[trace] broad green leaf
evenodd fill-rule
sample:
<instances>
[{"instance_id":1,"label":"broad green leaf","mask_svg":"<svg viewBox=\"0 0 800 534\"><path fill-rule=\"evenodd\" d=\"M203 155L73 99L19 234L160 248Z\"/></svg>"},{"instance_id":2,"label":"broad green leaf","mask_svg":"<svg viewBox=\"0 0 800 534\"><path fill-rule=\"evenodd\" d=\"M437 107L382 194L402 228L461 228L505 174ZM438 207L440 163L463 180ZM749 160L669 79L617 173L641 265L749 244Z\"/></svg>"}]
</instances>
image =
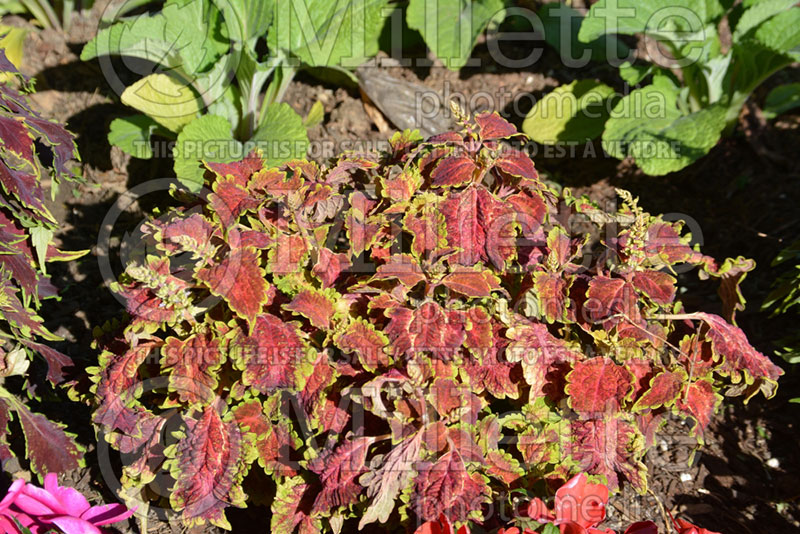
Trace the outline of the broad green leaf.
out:
<instances>
[{"instance_id":1,"label":"broad green leaf","mask_svg":"<svg viewBox=\"0 0 800 534\"><path fill-rule=\"evenodd\" d=\"M590 43L605 34L620 34L631 35L639 33L658 35L674 40L686 40L692 37L681 32L700 32L706 24L722 14L722 8L717 0L708 0L701 2L694 0L673 0L666 4L663 0L600 0L592 6L581 26L578 38L585 43Z\"/></svg>"},{"instance_id":2,"label":"broad green leaf","mask_svg":"<svg viewBox=\"0 0 800 534\"><path fill-rule=\"evenodd\" d=\"M716 105L690 114L681 113L677 105L678 89L659 83L635 90L620 100L612 110L602 137L604 150L620 160L628 156L633 157L637 165L650 175L662 175L682 169L706 154L717 142L725 125L725 108Z\"/></svg>"},{"instance_id":3,"label":"broad green leaf","mask_svg":"<svg viewBox=\"0 0 800 534\"><path fill-rule=\"evenodd\" d=\"M126 88L120 97L123 103L143 113L172 132L178 133L187 124L193 120L202 108L202 103L190 87L182 84L173 78L165 74L151 74Z\"/></svg>"},{"instance_id":4,"label":"broad green leaf","mask_svg":"<svg viewBox=\"0 0 800 534\"><path fill-rule=\"evenodd\" d=\"M545 41L552 47L557 50L564 62L575 62L587 57L599 62L611 62L615 64L631 55L631 49L615 36L607 35L587 43L582 42L577 38L584 17L580 12L560 2L554 2L543 5L537 13L541 20L545 34Z\"/></svg>"},{"instance_id":5,"label":"broad green leaf","mask_svg":"<svg viewBox=\"0 0 800 534\"><path fill-rule=\"evenodd\" d=\"M638 85L641 81L658 69L652 64L631 64L630 62L626 62L619 66L619 74L625 82L632 86Z\"/></svg>"},{"instance_id":6,"label":"broad green leaf","mask_svg":"<svg viewBox=\"0 0 800 534\"><path fill-rule=\"evenodd\" d=\"M304 157L308 146L308 138L302 117L298 114L287 103L275 103L268 107L264 119L251 140L262 152L265 162L264 167L276 166L286 161Z\"/></svg>"},{"instance_id":7,"label":"broad green leaf","mask_svg":"<svg viewBox=\"0 0 800 534\"><path fill-rule=\"evenodd\" d=\"M303 124L306 129L312 128L323 121L325 113L323 103L318 99L312 106L309 112L303 121Z\"/></svg>"},{"instance_id":8,"label":"broad green leaf","mask_svg":"<svg viewBox=\"0 0 800 534\"><path fill-rule=\"evenodd\" d=\"M275 2L275 12L267 39L270 50L282 52L297 58L308 66L317 67L342 66L348 68L355 68L378 51L378 38L382 30L387 8L387 0L296 0L291 2L281 1Z\"/></svg>"},{"instance_id":9,"label":"broad green leaf","mask_svg":"<svg viewBox=\"0 0 800 534\"><path fill-rule=\"evenodd\" d=\"M85 61L104 55L120 55L145 59L167 69L176 69L188 75L196 75L210 68L230 45L222 36L219 29L227 24L211 0L173 0L167 2L161 11L151 15L140 15L124 19L100 31L82 50L81 59Z\"/></svg>"},{"instance_id":10,"label":"broad green leaf","mask_svg":"<svg viewBox=\"0 0 800 534\"><path fill-rule=\"evenodd\" d=\"M25 37L29 31L25 29L0 24L0 47L4 52L7 58L18 70L21 66L23 57L23 48ZM13 75L9 73L0 73L0 83L6 82L12 79Z\"/></svg>"},{"instance_id":11,"label":"broad green leaf","mask_svg":"<svg viewBox=\"0 0 800 534\"><path fill-rule=\"evenodd\" d=\"M108 134L108 143L118 147L124 152L140 159L149 159L153 156L150 144L150 138L155 131L159 128L158 123L146 115L134 115L134 116L118 118L113 120L110 125L110 130Z\"/></svg>"},{"instance_id":12,"label":"broad green leaf","mask_svg":"<svg viewBox=\"0 0 800 534\"><path fill-rule=\"evenodd\" d=\"M427 45L448 68L458 70L467 63L478 38L493 17L504 8L503 0L438 0L434 1L424 0L410 0L407 9L406 18L410 28L418 30L422 35Z\"/></svg>"},{"instance_id":13,"label":"broad green leaf","mask_svg":"<svg viewBox=\"0 0 800 534\"><path fill-rule=\"evenodd\" d=\"M255 41L264 35L272 22L274 11L274 0L227 0L219 4L230 33L231 38L247 43L249 48L254 48ZM236 31L231 31L234 26Z\"/></svg>"},{"instance_id":14,"label":"broad green leaf","mask_svg":"<svg viewBox=\"0 0 800 534\"><path fill-rule=\"evenodd\" d=\"M46 260L47 250L52 240L54 233L53 229L43 226L35 226L30 229L31 238L37 257L38 263L43 274L46 274Z\"/></svg>"},{"instance_id":15,"label":"broad green leaf","mask_svg":"<svg viewBox=\"0 0 800 534\"><path fill-rule=\"evenodd\" d=\"M204 115L189 123L180 133L173 151L174 159L174 170L179 182L191 190L196 191L202 187L204 170L200 161L223 162L229 162L244 156L241 143L233 139L230 123L224 118L214 115Z\"/></svg>"},{"instance_id":16,"label":"broad green leaf","mask_svg":"<svg viewBox=\"0 0 800 534\"><path fill-rule=\"evenodd\" d=\"M733 34L734 42L745 36L748 32L773 16L790 8L797 3L793 0L766 0L760 2L746 10L739 19L735 27Z\"/></svg>"},{"instance_id":17,"label":"broad green leaf","mask_svg":"<svg viewBox=\"0 0 800 534\"><path fill-rule=\"evenodd\" d=\"M560 86L537 102L526 118L522 126L523 131L537 142L545 144L555 144L559 142L584 142L601 134L610 108L607 101L615 92L611 87L593 80L577 80L567 85Z\"/></svg>"},{"instance_id":18,"label":"broad green leaf","mask_svg":"<svg viewBox=\"0 0 800 534\"><path fill-rule=\"evenodd\" d=\"M800 8L793 8L782 12L774 16L759 26L755 33L755 38L767 47L779 53L785 54L796 61L800 60Z\"/></svg>"},{"instance_id":19,"label":"broad green leaf","mask_svg":"<svg viewBox=\"0 0 800 534\"><path fill-rule=\"evenodd\" d=\"M763 111L764 117L770 120L787 111L800 107L800 83L792 83L776 87L770 91L765 100Z\"/></svg>"}]
</instances>

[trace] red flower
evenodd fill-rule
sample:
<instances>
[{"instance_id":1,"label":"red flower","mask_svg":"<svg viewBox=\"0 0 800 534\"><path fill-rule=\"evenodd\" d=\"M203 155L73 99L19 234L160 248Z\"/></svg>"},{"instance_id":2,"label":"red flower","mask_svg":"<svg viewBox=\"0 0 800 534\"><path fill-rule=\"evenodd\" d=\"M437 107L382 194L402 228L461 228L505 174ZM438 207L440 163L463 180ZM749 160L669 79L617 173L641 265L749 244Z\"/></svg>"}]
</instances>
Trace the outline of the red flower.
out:
<instances>
[{"instance_id":1,"label":"red flower","mask_svg":"<svg viewBox=\"0 0 800 534\"><path fill-rule=\"evenodd\" d=\"M689 522L680 518L673 521L675 527L679 534L720 534L720 533L696 526Z\"/></svg>"},{"instance_id":2,"label":"red flower","mask_svg":"<svg viewBox=\"0 0 800 534\"><path fill-rule=\"evenodd\" d=\"M415 532L415 534L454 534L453 528L449 520L445 514L441 514L439 518L435 521L429 521L421 525ZM468 528L465 524L454 533L456 534L471 534Z\"/></svg>"}]
</instances>

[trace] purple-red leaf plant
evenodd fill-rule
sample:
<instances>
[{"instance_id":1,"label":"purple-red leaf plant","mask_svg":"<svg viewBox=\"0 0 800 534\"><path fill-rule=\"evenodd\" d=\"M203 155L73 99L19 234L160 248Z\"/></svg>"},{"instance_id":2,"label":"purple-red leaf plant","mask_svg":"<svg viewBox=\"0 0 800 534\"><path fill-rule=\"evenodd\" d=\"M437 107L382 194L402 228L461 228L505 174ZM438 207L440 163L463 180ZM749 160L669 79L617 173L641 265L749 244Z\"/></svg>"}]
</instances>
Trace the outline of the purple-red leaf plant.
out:
<instances>
[{"instance_id":1,"label":"purple-red leaf plant","mask_svg":"<svg viewBox=\"0 0 800 534\"><path fill-rule=\"evenodd\" d=\"M158 498L153 487L170 489L158 505L171 505L188 525L211 524L229 528L225 508L259 504L271 509L270 531L279 534L373 530L407 532L443 516L452 524L494 530L503 527L518 495L540 496L545 485L585 471L615 492L623 481L644 492L648 483L642 457L668 413L689 419L698 441L725 393L735 395L773 394L781 370L749 345L742 331L730 322L741 301L736 283L754 264L741 258L720 264L689 246L681 225L644 212L626 191L617 210L605 210L565 189L558 193L541 180L529 157L511 146L521 139L514 127L496 114L481 114L458 130L423 141L410 131L394 136L386 153L343 154L326 168L303 160L265 169L257 152L240 162L207 164L205 195L142 225L154 253L129 266L115 289L127 302L128 319L98 329L99 365L92 370L96 426L126 460L122 476L127 495ZM678 296L676 271L688 267L720 282L727 318L685 309Z\"/></svg>"},{"instance_id":2,"label":"purple-red leaf plant","mask_svg":"<svg viewBox=\"0 0 800 534\"><path fill-rule=\"evenodd\" d=\"M9 444L9 434L21 428L25 436L25 451L31 470L41 477L47 473L68 471L82 465L83 451L61 425L30 409L23 400L38 385L28 382L29 359L38 354L43 357L48 367L47 380L54 386L65 380L64 368L73 365L70 358L41 342L61 339L47 329L37 312L43 299L55 297L58 293L46 271L46 263L53 261L70 261L86 253L63 251L54 246L52 237L58 224L46 206L46 196L54 195L59 181L72 179L67 162L78 157L74 136L59 124L43 118L30 104L25 95L33 86L7 59L0 49L0 73L11 74L12 81L0 85L0 461L4 466L15 454Z\"/></svg>"}]
</instances>

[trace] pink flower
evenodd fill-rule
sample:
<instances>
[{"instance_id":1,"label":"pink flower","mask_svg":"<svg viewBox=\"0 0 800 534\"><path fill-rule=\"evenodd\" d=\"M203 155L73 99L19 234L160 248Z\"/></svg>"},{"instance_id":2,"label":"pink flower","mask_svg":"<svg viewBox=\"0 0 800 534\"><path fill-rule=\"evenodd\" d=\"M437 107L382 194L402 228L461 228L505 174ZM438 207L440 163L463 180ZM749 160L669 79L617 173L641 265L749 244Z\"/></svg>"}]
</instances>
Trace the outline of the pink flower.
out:
<instances>
[{"instance_id":1,"label":"pink flower","mask_svg":"<svg viewBox=\"0 0 800 534\"><path fill-rule=\"evenodd\" d=\"M0 525L9 533L17 534L19 530L14 523L14 519L30 530L32 534L43 534L56 526L66 534L103 534L99 527L129 518L135 512L120 504L114 504L99 506L91 506L85 497L73 488L59 486L56 474L51 473L45 476L44 489L17 479L0 505Z\"/></svg>"}]
</instances>

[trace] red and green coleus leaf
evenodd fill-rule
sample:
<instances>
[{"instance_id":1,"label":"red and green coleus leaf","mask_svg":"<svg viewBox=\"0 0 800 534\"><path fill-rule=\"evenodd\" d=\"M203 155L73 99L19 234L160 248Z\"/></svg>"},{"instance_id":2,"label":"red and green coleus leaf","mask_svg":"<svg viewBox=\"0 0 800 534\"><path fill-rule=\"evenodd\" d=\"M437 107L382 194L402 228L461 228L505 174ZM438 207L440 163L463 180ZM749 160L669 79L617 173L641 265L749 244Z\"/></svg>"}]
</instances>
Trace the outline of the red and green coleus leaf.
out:
<instances>
[{"instance_id":1,"label":"red and green coleus leaf","mask_svg":"<svg viewBox=\"0 0 800 534\"><path fill-rule=\"evenodd\" d=\"M458 351L466 336L464 328L465 322L463 314L453 311L446 310L433 301L427 301L414 310L403 307L397 307L386 310L386 315L390 320L384 331L392 343L390 349L392 354L397 357L404 355L409 356L422 352L427 352L440 359L449 359Z\"/></svg>"},{"instance_id":2,"label":"red and green coleus leaf","mask_svg":"<svg viewBox=\"0 0 800 534\"><path fill-rule=\"evenodd\" d=\"M484 141L507 139L511 137L524 135L517 131L516 127L510 123L496 112L485 112L475 116L475 121L479 128L479 138Z\"/></svg>"},{"instance_id":3,"label":"red and green coleus leaf","mask_svg":"<svg viewBox=\"0 0 800 534\"><path fill-rule=\"evenodd\" d=\"M174 509L181 512L183 522L188 526L202 525L208 523L227 529L232 528L223 513L227 506L245 507L246 498L241 483L249 467L244 461L244 438L230 412L220 416L217 406L209 405L195 418L184 418L186 429L178 435L179 441L166 449L170 472L175 481L170 498L170 503Z\"/></svg>"},{"instance_id":4,"label":"red and green coleus leaf","mask_svg":"<svg viewBox=\"0 0 800 534\"><path fill-rule=\"evenodd\" d=\"M363 486L358 482L360 476L368 470L365 464L368 450L374 441L375 437L358 437L346 441L332 449L324 451L308 464L308 468L319 476L322 486L321 490L315 499L313 509L316 512L326 513L337 507L348 506L358 501L359 496L363 491Z\"/></svg>"},{"instance_id":5,"label":"red and green coleus leaf","mask_svg":"<svg viewBox=\"0 0 800 534\"><path fill-rule=\"evenodd\" d=\"M458 382L452 378L441 377L433 380L426 396L428 401L442 419L453 421L462 421L473 424L477 421L478 413L483 406L480 397L473 393L468 385Z\"/></svg>"},{"instance_id":6,"label":"red and green coleus leaf","mask_svg":"<svg viewBox=\"0 0 800 534\"><path fill-rule=\"evenodd\" d=\"M412 238L411 247L412 252L418 259L424 259L441 250L448 244L445 238L445 218L439 210L439 197L428 192L417 196L403 219L403 227Z\"/></svg>"},{"instance_id":7,"label":"red and green coleus leaf","mask_svg":"<svg viewBox=\"0 0 800 534\"><path fill-rule=\"evenodd\" d=\"M0 417L0 430L4 431L8 422L9 409L14 411L22 429L25 439L25 451L32 471L42 479L47 473L59 473L74 470L84 465L84 449L75 442L74 435L64 431L65 425L48 420L44 415L33 412L22 402L4 389L0 388L0 402L4 419ZM9 450L4 446L0 446L0 453Z\"/></svg>"},{"instance_id":8,"label":"red and green coleus leaf","mask_svg":"<svg viewBox=\"0 0 800 534\"><path fill-rule=\"evenodd\" d=\"M514 207L496 197L482 185L473 185L460 192L450 191L438 206L445 217L447 245L460 251L450 260L465 266L472 266L481 262L486 263L491 262L499 270L505 270L507 262L516 256L516 223Z\"/></svg>"},{"instance_id":9,"label":"red and green coleus leaf","mask_svg":"<svg viewBox=\"0 0 800 534\"><path fill-rule=\"evenodd\" d=\"M303 410L308 418L309 426L313 429L323 432L331 431L337 433L342 431L350 418L350 414L345 410L342 404L342 396L336 384L337 372L330 360L327 351L322 351L318 355L308 376L305 386L298 396L298 400Z\"/></svg>"},{"instance_id":10,"label":"red and green coleus leaf","mask_svg":"<svg viewBox=\"0 0 800 534\"><path fill-rule=\"evenodd\" d=\"M623 406L633 386L633 377L628 370L605 357L597 357L574 364L572 371L567 375L567 384L566 389L572 409L582 415L613 414L618 412Z\"/></svg>"},{"instance_id":11,"label":"red and green coleus leaf","mask_svg":"<svg viewBox=\"0 0 800 534\"><path fill-rule=\"evenodd\" d=\"M244 185L240 184L238 179L232 176L225 178L219 179L214 182L212 187L214 192L209 195L209 204L213 212L219 220L222 227L226 230L230 229L240 216L245 212L257 209L262 199L252 195Z\"/></svg>"},{"instance_id":12,"label":"red and green coleus leaf","mask_svg":"<svg viewBox=\"0 0 800 534\"><path fill-rule=\"evenodd\" d=\"M236 185L244 186L258 173L263 170L264 161L254 150L240 161L224 163L216 162L205 162L205 166L214 173L218 175L219 179L231 180Z\"/></svg>"},{"instance_id":13,"label":"red and green coleus leaf","mask_svg":"<svg viewBox=\"0 0 800 534\"><path fill-rule=\"evenodd\" d=\"M634 321L640 317L638 299L632 284L623 278L614 278L604 275L599 275L589 280L589 287L586 295L588 300L584 304L584 308L588 313L590 321L603 321L619 315Z\"/></svg>"},{"instance_id":14,"label":"red and green coleus leaf","mask_svg":"<svg viewBox=\"0 0 800 534\"><path fill-rule=\"evenodd\" d=\"M426 275L416 258L408 254L397 254L391 256L388 262L377 267L375 275L371 278L374 280L390 280L395 279L408 288L412 288L418 283L427 279Z\"/></svg>"},{"instance_id":15,"label":"red and green coleus leaf","mask_svg":"<svg viewBox=\"0 0 800 534\"><path fill-rule=\"evenodd\" d=\"M302 271L308 261L309 255L310 245L302 235L294 234L288 234L284 232L278 232L277 239L268 254L268 262L266 271L275 275L288 275Z\"/></svg>"},{"instance_id":16,"label":"red and green coleus leaf","mask_svg":"<svg viewBox=\"0 0 800 534\"><path fill-rule=\"evenodd\" d=\"M572 277L563 273L557 273L541 271L533 274L533 288L539 303L539 308L542 315L549 323L562 322L567 322L567 309L569 305L568 293L572 282Z\"/></svg>"},{"instance_id":17,"label":"red and green coleus leaf","mask_svg":"<svg viewBox=\"0 0 800 534\"><path fill-rule=\"evenodd\" d=\"M322 520L320 515L311 513L314 499L318 492L318 488L310 484L301 476L296 476L278 481L276 493L271 508L272 516L270 526L270 532L277 534L316 534L322 531Z\"/></svg>"},{"instance_id":18,"label":"red and green coleus leaf","mask_svg":"<svg viewBox=\"0 0 800 534\"><path fill-rule=\"evenodd\" d=\"M329 248L321 247L319 251L317 262L313 267L312 271L322 283L324 288L328 288L333 286L340 274L350 268L352 264L350 260L346 254L332 252Z\"/></svg>"},{"instance_id":19,"label":"red and green coleus leaf","mask_svg":"<svg viewBox=\"0 0 800 534\"><path fill-rule=\"evenodd\" d=\"M490 493L485 480L479 473L470 474L467 470L461 456L457 450L451 450L434 462L419 462L417 466L418 473L410 507L422 521L434 521L443 513L451 522L465 521L471 513L478 510Z\"/></svg>"},{"instance_id":20,"label":"red and green coleus leaf","mask_svg":"<svg viewBox=\"0 0 800 534\"><path fill-rule=\"evenodd\" d=\"M569 370L571 364L584 358L581 352L561 338L555 337L548 329L547 324L531 322L517 316L515 324L505 332L510 342L506 350L506 359L510 362L520 362L522 366L524 379L531 387L531 394L532 398L545 395L554 400L559 400L563 393L564 374Z\"/></svg>"},{"instance_id":21,"label":"red and green coleus leaf","mask_svg":"<svg viewBox=\"0 0 800 534\"><path fill-rule=\"evenodd\" d=\"M177 217L158 227L160 240L165 251L170 254L180 251L192 252L197 259L209 260L213 255L215 248L212 242L212 236L218 234L218 230L201 214L196 213L184 218Z\"/></svg>"},{"instance_id":22,"label":"red and green coleus leaf","mask_svg":"<svg viewBox=\"0 0 800 534\"><path fill-rule=\"evenodd\" d=\"M448 288L468 297L489 297L492 291L501 289L500 279L490 270L479 266L469 267L454 265L449 273L442 279L441 283Z\"/></svg>"},{"instance_id":23,"label":"red and green coleus leaf","mask_svg":"<svg viewBox=\"0 0 800 534\"><path fill-rule=\"evenodd\" d=\"M395 174L380 178L380 182L382 187L381 192L383 196L398 204L410 201L421 185L422 183L422 177L418 168L412 167Z\"/></svg>"},{"instance_id":24,"label":"red and green coleus leaf","mask_svg":"<svg viewBox=\"0 0 800 534\"><path fill-rule=\"evenodd\" d=\"M752 347L741 329L727 322L722 318L716 315L704 313L693 313L690 318L695 318L703 321L709 327L705 335L711 342L716 359L722 358L722 363L715 371L730 376L735 384L743 381L744 385L756 384L759 388L752 392L750 396L760 389L768 398L774 395L777 384L777 380L783 373L782 369L771 362L769 358Z\"/></svg>"},{"instance_id":25,"label":"red and green coleus leaf","mask_svg":"<svg viewBox=\"0 0 800 534\"><path fill-rule=\"evenodd\" d=\"M215 338L212 332L193 334L184 341L170 336L161 348L162 354L161 367L169 372L169 389L177 394L181 402L191 406L208 404L213 401L217 394L217 390L219 370L226 358L220 347L220 338Z\"/></svg>"},{"instance_id":26,"label":"red and green coleus leaf","mask_svg":"<svg viewBox=\"0 0 800 534\"><path fill-rule=\"evenodd\" d=\"M699 380L689 384L684 387L681 398L677 400L676 405L678 413L684 416L690 416L695 419L696 424L692 431L692 435L698 438L702 443L702 435L710 422L717 407L722 400L722 396L715 392L712 382L709 380Z\"/></svg>"},{"instance_id":27,"label":"red and green coleus leaf","mask_svg":"<svg viewBox=\"0 0 800 534\"><path fill-rule=\"evenodd\" d=\"M505 360L504 349L508 341L501 339L497 340L494 336L499 336L499 325L490 323L489 328L495 327L492 339L496 342L487 350L482 353L480 360L466 359L462 366L463 370L469 378L470 387L477 393L489 392L492 396L499 399L508 398L517 399L519 395L520 382L522 377L517 364ZM469 340L469 330L467 339Z\"/></svg>"},{"instance_id":28,"label":"red and green coleus leaf","mask_svg":"<svg viewBox=\"0 0 800 534\"><path fill-rule=\"evenodd\" d=\"M369 465L370 469L360 477L359 482L366 490L366 494L371 500L359 523L359 529L363 529L365 525L375 522L386 523L395 507L395 503L401 492L410 487L415 474L414 466L420 458L423 433L419 431L393 447L391 451L384 456L379 456Z\"/></svg>"},{"instance_id":29,"label":"red and green coleus leaf","mask_svg":"<svg viewBox=\"0 0 800 534\"><path fill-rule=\"evenodd\" d=\"M191 318L190 310L192 305L191 285L180 276L186 273L180 269L171 270L170 259L147 256L144 265L132 264L126 268L126 272L117 285L113 286L114 290L125 299L126 310L137 320L154 323L172 323L178 320Z\"/></svg>"},{"instance_id":30,"label":"red and green coleus leaf","mask_svg":"<svg viewBox=\"0 0 800 534\"><path fill-rule=\"evenodd\" d=\"M639 493L644 493L647 487L646 476L647 469L641 461L644 451L643 439L636 426L620 416L609 416L604 418L572 421L569 425L569 435L564 443L566 452L576 464L577 470L593 474L605 476L609 490L616 491L619 487L619 476L624 477Z\"/></svg>"},{"instance_id":31,"label":"red and green coleus leaf","mask_svg":"<svg viewBox=\"0 0 800 534\"><path fill-rule=\"evenodd\" d=\"M357 355L360 363L366 370L371 371L380 368L388 367L392 361L387 352L389 345L389 339L384 333L376 329L374 325L361 318L350 319L347 326L334 337L334 344L345 353Z\"/></svg>"},{"instance_id":32,"label":"red and green coleus leaf","mask_svg":"<svg viewBox=\"0 0 800 534\"><path fill-rule=\"evenodd\" d=\"M249 399L231 410L242 434L249 434L251 439L245 441L245 446L253 448L257 455L259 463L268 475L274 474L278 476L293 476L297 474L294 463L291 459L291 451L297 448L301 443L294 433L289 423L284 420L272 421L266 410L265 404L255 399Z\"/></svg>"},{"instance_id":33,"label":"red and green coleus leaf","mask_svg":"<svg viewBox=\"0 0 800 534\"><path fill-rule=\"evenodd\" d=\"M157 339L142 339L135 346L127 347L124 340L116 339L99 357L99 366L95 368L97 385L95 390L98 406L92 417L95 424L111 429L119 429L127 433L133 432L139 417L130 406L135 402L135 398L140 394L142 380L139 375L139 368L151 354L155 354L163 342ZM115 349L124 349L117 352L110 352Z\"/></svg>"},{"instance_id":34,"label":"red and green coleus leaf","mask_svg":"<svg viewBox=\"0 0 800 534\"><path fill-rule=\"evenodd\" d=\"M262 314L257 317L251 334L238 330L233 330L229 345L229 356L238 368L242 370L242 383L253 388L261 393L270 394L279 389L300 390L304 382L303 371L310 350L295 323L283 321L274 315Z\"/></svg>"},{"instance_id":35,"label":"red and green coleus leaf","mask_svg":"<svg viewBox=\"0 0 800 534\"><path fill-rule=\"evenodd\" d=\"M341 296L334 289L320 290L309 288L300 291L289 304L282 306L286 309L307 318L312 326L319 329L326 330L330 328L332 319L336 311L337 302L341 302Z\"/></svg>"},{"instance_id":36,"label":"red and green coleus leaf","mask_svg":"<svg viewBox=\"0 0 800 534\"><path fill-rule=\"evenodd\" d=\"M197 272L197 278L205 283L213 294L223 298L234 312L247 321L248 325L253 329L256 319L263 307L269 304L274 294L274 289L266 280L264 271L260 266L260 256L256 248L249 248L233 249L216 265L202 269Z\"/></svg>"},{"instance_id":37,"label":"red and green coleus leaf","mask_svg":"<svg viewBox=\"0 0 800 534\"><path fill-rule=\"evenodd\" d=\"M438 163L431 173L431 182L434 187L450 186L455 187L462 186L471 182L476 178L476 174L478 167L473 158L466 154L456 154L442 158Z\"/></svg>"},{"instance_id":38,"label":"red and green coleus leaf","mask_svg":"<svg viewBox=\"0 0 800 534\"><path fill-rule=\"evenodd\" d=\"M6 461L16 456L9 446L8 431L8 425L12 417L10 408L4 400L0 399L0 465L5 465Z\"/></svg>"},{"instance_id":39,"label":"red and green coleus leaf","mask_svg":"<svg viewBox=\"0 0 800 534\"><path fill-rule=\"evenodd\" d=\"M634 411L646 409L655 409L662 406L671 407L680 396L685 384L688 382L688 375L684 369L679 368L673 371L663 371L655 375L650 381L649 387L638 399L633 407Z\"/></svg>"},{"instance_id":40,"label":"red and green coleus leaf","mask_svg":"<svg viewBox=\"0 0 800 534\"><path fill-rule=\"evenodd\" d=\"M368 198L364 193L357 191L350 195L350 208L345 215L345 226L351 249L350 250L351 257L358 257L372 245L374 239L377 235L380 227L369 215L377 202Z\"/></svg>"}]
</instances>

